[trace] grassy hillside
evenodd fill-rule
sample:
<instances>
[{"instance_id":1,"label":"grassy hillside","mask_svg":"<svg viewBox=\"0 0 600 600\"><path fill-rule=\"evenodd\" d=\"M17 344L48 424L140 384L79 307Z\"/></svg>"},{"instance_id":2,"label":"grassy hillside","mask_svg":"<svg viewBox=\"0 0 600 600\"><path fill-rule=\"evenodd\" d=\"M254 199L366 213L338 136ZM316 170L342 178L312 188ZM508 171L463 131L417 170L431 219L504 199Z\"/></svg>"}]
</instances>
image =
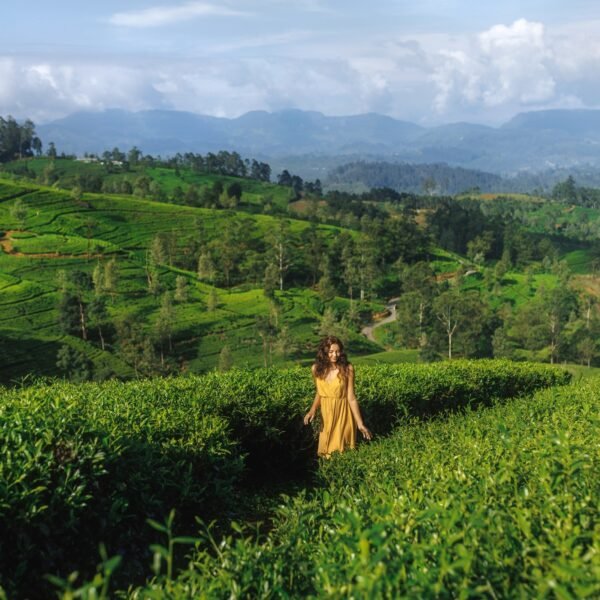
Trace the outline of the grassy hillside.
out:
<instances>
[{"instance_id":1,"label":"grassy hillside","mask_svg":"<svg viewBox=\"0 0 600 600\"><path fill-rule=\"evenodd\" d=\"M0 381L7 383L25 376L62 374L55 363L61 347L67 345L81 361L91 360L95 377L130 377L144 371L138 367L145 351L143 337L153 340L160 364L147 372L203 372L217 366L225 347L229 352L228 362L240 366L283 365L311 360L317 332L327 306L348 317L350 305L345 252L350 246L340 238L353 242L354 295L365 272L376 271L369 295L379 301L354 303L353 323L346 330L353 357L373 355L369 362L444 358L444 331L428 300L427 331L432 351L420 354L415 338L399 337L397 323L374 329L375 344L357 333L387 299L407 292L402 252L411 257L410 248L418 243L408 228L391 243L384 234L411 214L410 202L428 206L416 212L417 230L439 236L423 245L419 259L427 262L438 293L451 289L480 297L486 322L477 336L491 340L495 330L504 325L511 344L520 346L511 354L512 358L549 361L548 342L539 331L536 340L522 340L519 313L564 284L560 260L571 273L570 286L597 300L600 296L597 278L597 252L592 243L569 237L570 226L579 223L571 233L585 237L593 233L600 211L566 206L523 195L479 196L481 208L473 213L480 224L479 235L472 233L474 243L505 215L527 225L512 246L513 259L499 272L500 253L491 259L477 261L436 246L452 239L452 233L468 227L469 220L442 222L428 231L428 219L436 210L435 198L407 199L408 205L369 198L305 199L290 204L293 191L287 187L249 179L202 173L190 169L37 158L8 164L0 181L0 350ZM73 296L73 276L88 287L84 300L89 304L95 296L90 284L95 272L115 266L119 283L103 293L107 302L106 331L94 326L87 342L73 324L69 331L58 323L62 310L76 311L75 300L61 309L60 302L67 290ZM263 293L266 264L276 265L272 235L291 214L308 220L289 220L289 234L295 242L282 267L295 283L267 298ZM222 272L199 279L196 273L199 255L208 247L213 258L230 254L231 269L245 272L232 280ZM579 360L583 319L591 332L582 302L565 330L571 338L563 345L572 361ZM137 325L137 360L119 342L120 323ZM225 189L234 184L241 188L241 198L229 206L230 197L214 196L215 188ZM127 182L129 193L81 193L87 187L118 188ZM457 349L464 356L492 356L490 343L484 348ZM381 250L402 246L399 259L383 263ZM508 233L496 228L494 246L510 241ZM162 239L161 257L150 264L156 238ZM167 335L160 332L166 309L173 324ZM327 271L333 292L315 284ZM379 265L364 257L380 244ZM176 286L185 285L185 299L175 299ZM544 241L549 255L542 258L538 249ZM32 181L54 180L54 186L40 185ZM164 307L166 291L171 294L171 306ZM474 206L468 196L457 205ZM384 348L397 354L378 355ZM102 350L104 332L108 341Z\"/></svg>"},{"instance_id":2,"label":"grassy hillside","mask_svg":"<svg viewBox=\"0 0 600 600\"><path fill-rule=\"evenodd\" d=\"M164 204L129 196L87 194L76 200L69 192L32 184L0 180L0 220L3 235L0 239L0 341L0 380L6 383L23 376L56 374L56 356L59 346L66 344L84 353L95 363L97 372L125 377L133 373L132 368L116 355L60 331L57 323L61 278L75 271L82 271L90 276L98 265L104 267L114 258L120 279L116 289L111 293L107 309L112 323L127 315L144 323L149 334L157 320L160 309L160 299L148 293L146 266L148 248L157 234L172 235L176 240L176 251L181 252L186 243L218 238L232 219L238 218L251 239L261 240L275 225L274 217L265 215ZM271 308L260 283L253 289L246 286L224 289L197 280L194 264L189 270L169 266L168 262L160 265L159 274L163 289L174 290L177 276L184 277L187 282L187 301L175 303L175 325L172 337L180 369L198 372L216 367L222 347L229 346L233 363L240 366L261 366L265 361L261 340L256 331L256 315L268 315ZM280 318L288 329L296 351L285 356L270 352L266 360L280 364L313 355L314 329L319 323L322 304L317 294L308 290L290 290L277 294ZM291 221L290 231L299 234L310 225L302 221ZM357 337L354 349L358 353L369 351L369 343ZM16 217L13 208L19 201L26 212L19 221ZM336 227L319 226L324 236L335 236ZM209 298L216 291L216 307L208 311ZM346 306L348 302L340 298L337 305Z\"/></svg>"}]
</instances>

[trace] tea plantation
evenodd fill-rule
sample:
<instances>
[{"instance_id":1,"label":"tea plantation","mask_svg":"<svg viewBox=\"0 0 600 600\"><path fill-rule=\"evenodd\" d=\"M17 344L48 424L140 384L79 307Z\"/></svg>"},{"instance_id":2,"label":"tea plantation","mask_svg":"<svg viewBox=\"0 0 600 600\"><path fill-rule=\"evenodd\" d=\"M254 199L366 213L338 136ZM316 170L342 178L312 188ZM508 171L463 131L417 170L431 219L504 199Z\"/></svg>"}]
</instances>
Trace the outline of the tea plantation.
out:
<instances>
[{"instance_id":1,"label":"tea plantation","mask_svg":"<svg viewBox=\"0 0 600 600\"><path fill-rule=\"evenodd\" d=\"M599 493L598 382L568 386L569 374L548 366L496 361L454 362L435 365L357 366L357 394L376 441L320 464L314 459L316 430L301 424L314 392L308 369L245 371L149 381L40 385L0 391L0 529L0 584L9 597L47 597L60 588L65 597L201 598L330 596L335 597L592 597L600 592L600 530L597 522Z\"/></svg>"}]
</instances>

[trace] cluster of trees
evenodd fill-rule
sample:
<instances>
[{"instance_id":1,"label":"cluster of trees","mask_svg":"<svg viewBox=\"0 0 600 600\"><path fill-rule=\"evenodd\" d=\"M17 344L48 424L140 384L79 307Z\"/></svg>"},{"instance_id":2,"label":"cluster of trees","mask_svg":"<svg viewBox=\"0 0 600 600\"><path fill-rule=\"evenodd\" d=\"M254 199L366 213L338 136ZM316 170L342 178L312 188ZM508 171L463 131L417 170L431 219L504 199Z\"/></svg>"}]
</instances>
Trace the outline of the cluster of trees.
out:
<instances>
[{"instance_id":1,"label":"cluster of trees","mask_svg":"<svg viewBox=\"0 0 600 600\"><path fill-rule=\"evenodd\" d=\"M186 241L175 263L183 268L190 268L191 261L197 259L198 276L205 281L227 287L235 283L249 283L253 285L263 285L266 291L294 286L314 286L352 297L357 291L364 298L374 293L390 266L399 260L410 261L427 254L428 238L411 220L399 218L391 220L362 218L358 235L342 232L332 237L313 222L301 231L294 231L288 220L280 218L264 237L257 234L255 221L231 215L224 224L218 236L204 230L197 238Z\"/></svg>"},{"instance_id":2,"label":"cluster of trees","mask_svg":"<svg viewBox=\"0 0 600 600\"><path fill-rule=\"evenodd\" d=\"M163 167L175 169L189 169L195 173L210 174L247 178L259 181L269 182L271 178L271 168L269 164L252 159L243 159L237 152L221 151L214 153L210 152L205 155L190 152L184 153L179 153L167 158L163 158L145 154L135 146L127 152L120 151L118 147L105 151L101 155L85 153L84 159L91 161L101 161L109 171L119 168L126 170L137 167Z\"/></svg>"},{"instance_id":3,"label":"cluster of trees","mask_svg":"<svg viewBox=\"0 0 600 600\"><path fill-rule=\"evenodd\" d=\"M4 118L0 116L0 163L32 156L35 154L40 155L42 152L42 142L35 132L35 124L29 119L20 124L11 116Z\"/></svg>"},{"instance_id":4,"label":"cluster of trees","mask_svg":"<svg viewBox=\"0 0 600 600\"><path fill-rule=\"evenodd\" d=\"M559 276L559 285L552 289L538 288L532 300L516 308L507 303L497 310L493 308L503 283L503 277L492 271L484 282L483 290L460 291L460 272L453 283L436 283L435 275L428 263L418 262L403 268L400 274L402 292L396 305L396 320L390 329L386 342L398 347L418 348L423 359L428 360L452 356L509 358L518 360L533 357L553 363L561 361L579 362L589 366L600 354L597 340L600 333L600 321L595 310L596 299L590 295L582 295L570 286L570 273L563 263L555 262L552 271ZM533 286L533 270L527 271L528 285Z\"/></svg>"},{"instance_id":5,"label":"cluster of trees","mask_svg":"<svg viewBox=\"0 0 600 600\"><path fill-rule=\"evenodd\" d=\"M552 190L552 198L560 202L572 205L576 205L596 209L600 209L600 190L596 188L583 187L577 186L574 176L568 175L567 179L556 184Z\"/></svg>"},{"instance_id":6,"label":"cluster of trees","mask_svg":"<svg viewBox=\"0 0 600 600\"><path fill-rule=\"evenodd\" d=\"M445 163L425 164L417 164L358 161L339 166L330 172L327 179L327 184L332 187L343 185L360 186L369 188L382 187L388 187L395 190L429 195L456 194L468 189L503 190L505 186L503 180L499 175L456 167L451 167Z\"/></svg>"},{"instance_id":7,"label":"cluster of trees","mask_svg":"<svg viewBox=\"0 0 600 600\"><path fill-rule=\"evenodd\" d=\"M103 350L114 352L133 368L136 375L168 374L178 368L177 359L174 352L173 337L176 321L176 304L188 302L187 277L177 276L174 292L162 285L157 273L158 265L152 262L148 268L148 290L157 300L160 307L154 323L148 324L131 314L114 319L107 308L119 291L119 269L116 258L103 263L98 262L91 275L83 271L59 271L58 282L58 325L63 333L79 337L84 341L96 344ZM94 372L93 365L84 353L66 344L58 352L56 364L60 371L71 379L79 381L93 378L102 379L112 376L113 372ZM155 262L164 257L154 257Z\"/></svg>"}]
</instances>

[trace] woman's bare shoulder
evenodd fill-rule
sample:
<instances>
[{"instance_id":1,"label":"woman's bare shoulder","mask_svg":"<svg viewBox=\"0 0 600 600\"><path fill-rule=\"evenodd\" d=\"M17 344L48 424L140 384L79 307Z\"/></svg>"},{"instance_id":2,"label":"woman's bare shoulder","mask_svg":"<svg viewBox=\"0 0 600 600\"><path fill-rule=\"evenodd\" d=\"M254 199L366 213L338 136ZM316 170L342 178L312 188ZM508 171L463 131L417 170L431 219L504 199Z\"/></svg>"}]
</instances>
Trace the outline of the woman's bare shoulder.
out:
<instances>
[{"instance_id":1,"label":"woman's bare shoulder","mask_svg":"<svg viewBox=\"0 0 600 600\"><path fill-rule=\"evenodd\" d=\"M311 371L313 376L316 376L317 365L315 362L311 367Z\"/></svg>"}]
</instances>

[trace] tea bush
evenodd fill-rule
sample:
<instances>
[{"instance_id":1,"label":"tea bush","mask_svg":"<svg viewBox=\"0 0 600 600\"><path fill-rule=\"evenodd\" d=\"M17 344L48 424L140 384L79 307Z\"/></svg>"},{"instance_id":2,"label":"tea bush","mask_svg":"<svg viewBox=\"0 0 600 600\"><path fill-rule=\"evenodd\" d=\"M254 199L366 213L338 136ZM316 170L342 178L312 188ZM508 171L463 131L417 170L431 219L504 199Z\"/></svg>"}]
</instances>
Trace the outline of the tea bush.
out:
<instances>
[{"instance_id":1,"label":"tea bush","mask_svg":"<svg viewBox=\"0 0 600 600\"><path fill-rule=\"evenodd\" d=\"M97 560L98 543L104 542L109 552L124 556L122 571L144 572L148 559L144 552L153 534L145 523L147 518L161 519L175 507L181 531L195 531L194 517L229 519L241 496L252 491L243 481L270 486L284 478L299 478L310 472L315 464L315 430L303 425L302 418L313 399L314 387L308 369L239 371L237 370L198 377L162 379L124 383L114 381L76 385L63 383L0 391L0 530L0 584L11 590L25 590L32 594L43 573L67 573L77 566L89 570ZM449 364L357 367L357 393L367 422L376 434L384 434L411 416L424 416L466 405L489 403L491 398L525 394L541 387L566 383L568 374L550 367L494 361L458 362Z\"/></svg>"},{"instance_id":2,"label":"tea bush","mask_svg":"<svg viewBox=\"0 0 600 600\"><path fill-rule=\"evenodd\" d=\"M99 542L104 541L111 550L127 556L145 567L147 560L142 554L152 537L145 524L146 517L163 517L173 505L192 514L210 514L227 508L232 500L233 484L242 469L242 461L225 420L217 415L194 412L159 394L161 382L155 382L155 395L136 395L135 384L126 387L116 383L78 386L67 384L34 387L2 394L0 405L0 529L0 560L3 585L9 589L24 588L34 595L43 574L62 572L96 563Z\"/></svg>"},{"instance_id":3,"label":"tea bush","mask_svg":"<svg viewBox=\"0 0 600 600\"><path fill-rule=\"evenodd\" d=\"M199 551L187 570L174 580L158 579L130 593L131 598L286 598L290 597L373 598L597 598L600 594L600 486L599 383L542 392L533 397L404 426L388 438L323 462L319 473L322 489L283 500L271 531L261 539L243 530Z\"/></svg>"}]
</instances>

